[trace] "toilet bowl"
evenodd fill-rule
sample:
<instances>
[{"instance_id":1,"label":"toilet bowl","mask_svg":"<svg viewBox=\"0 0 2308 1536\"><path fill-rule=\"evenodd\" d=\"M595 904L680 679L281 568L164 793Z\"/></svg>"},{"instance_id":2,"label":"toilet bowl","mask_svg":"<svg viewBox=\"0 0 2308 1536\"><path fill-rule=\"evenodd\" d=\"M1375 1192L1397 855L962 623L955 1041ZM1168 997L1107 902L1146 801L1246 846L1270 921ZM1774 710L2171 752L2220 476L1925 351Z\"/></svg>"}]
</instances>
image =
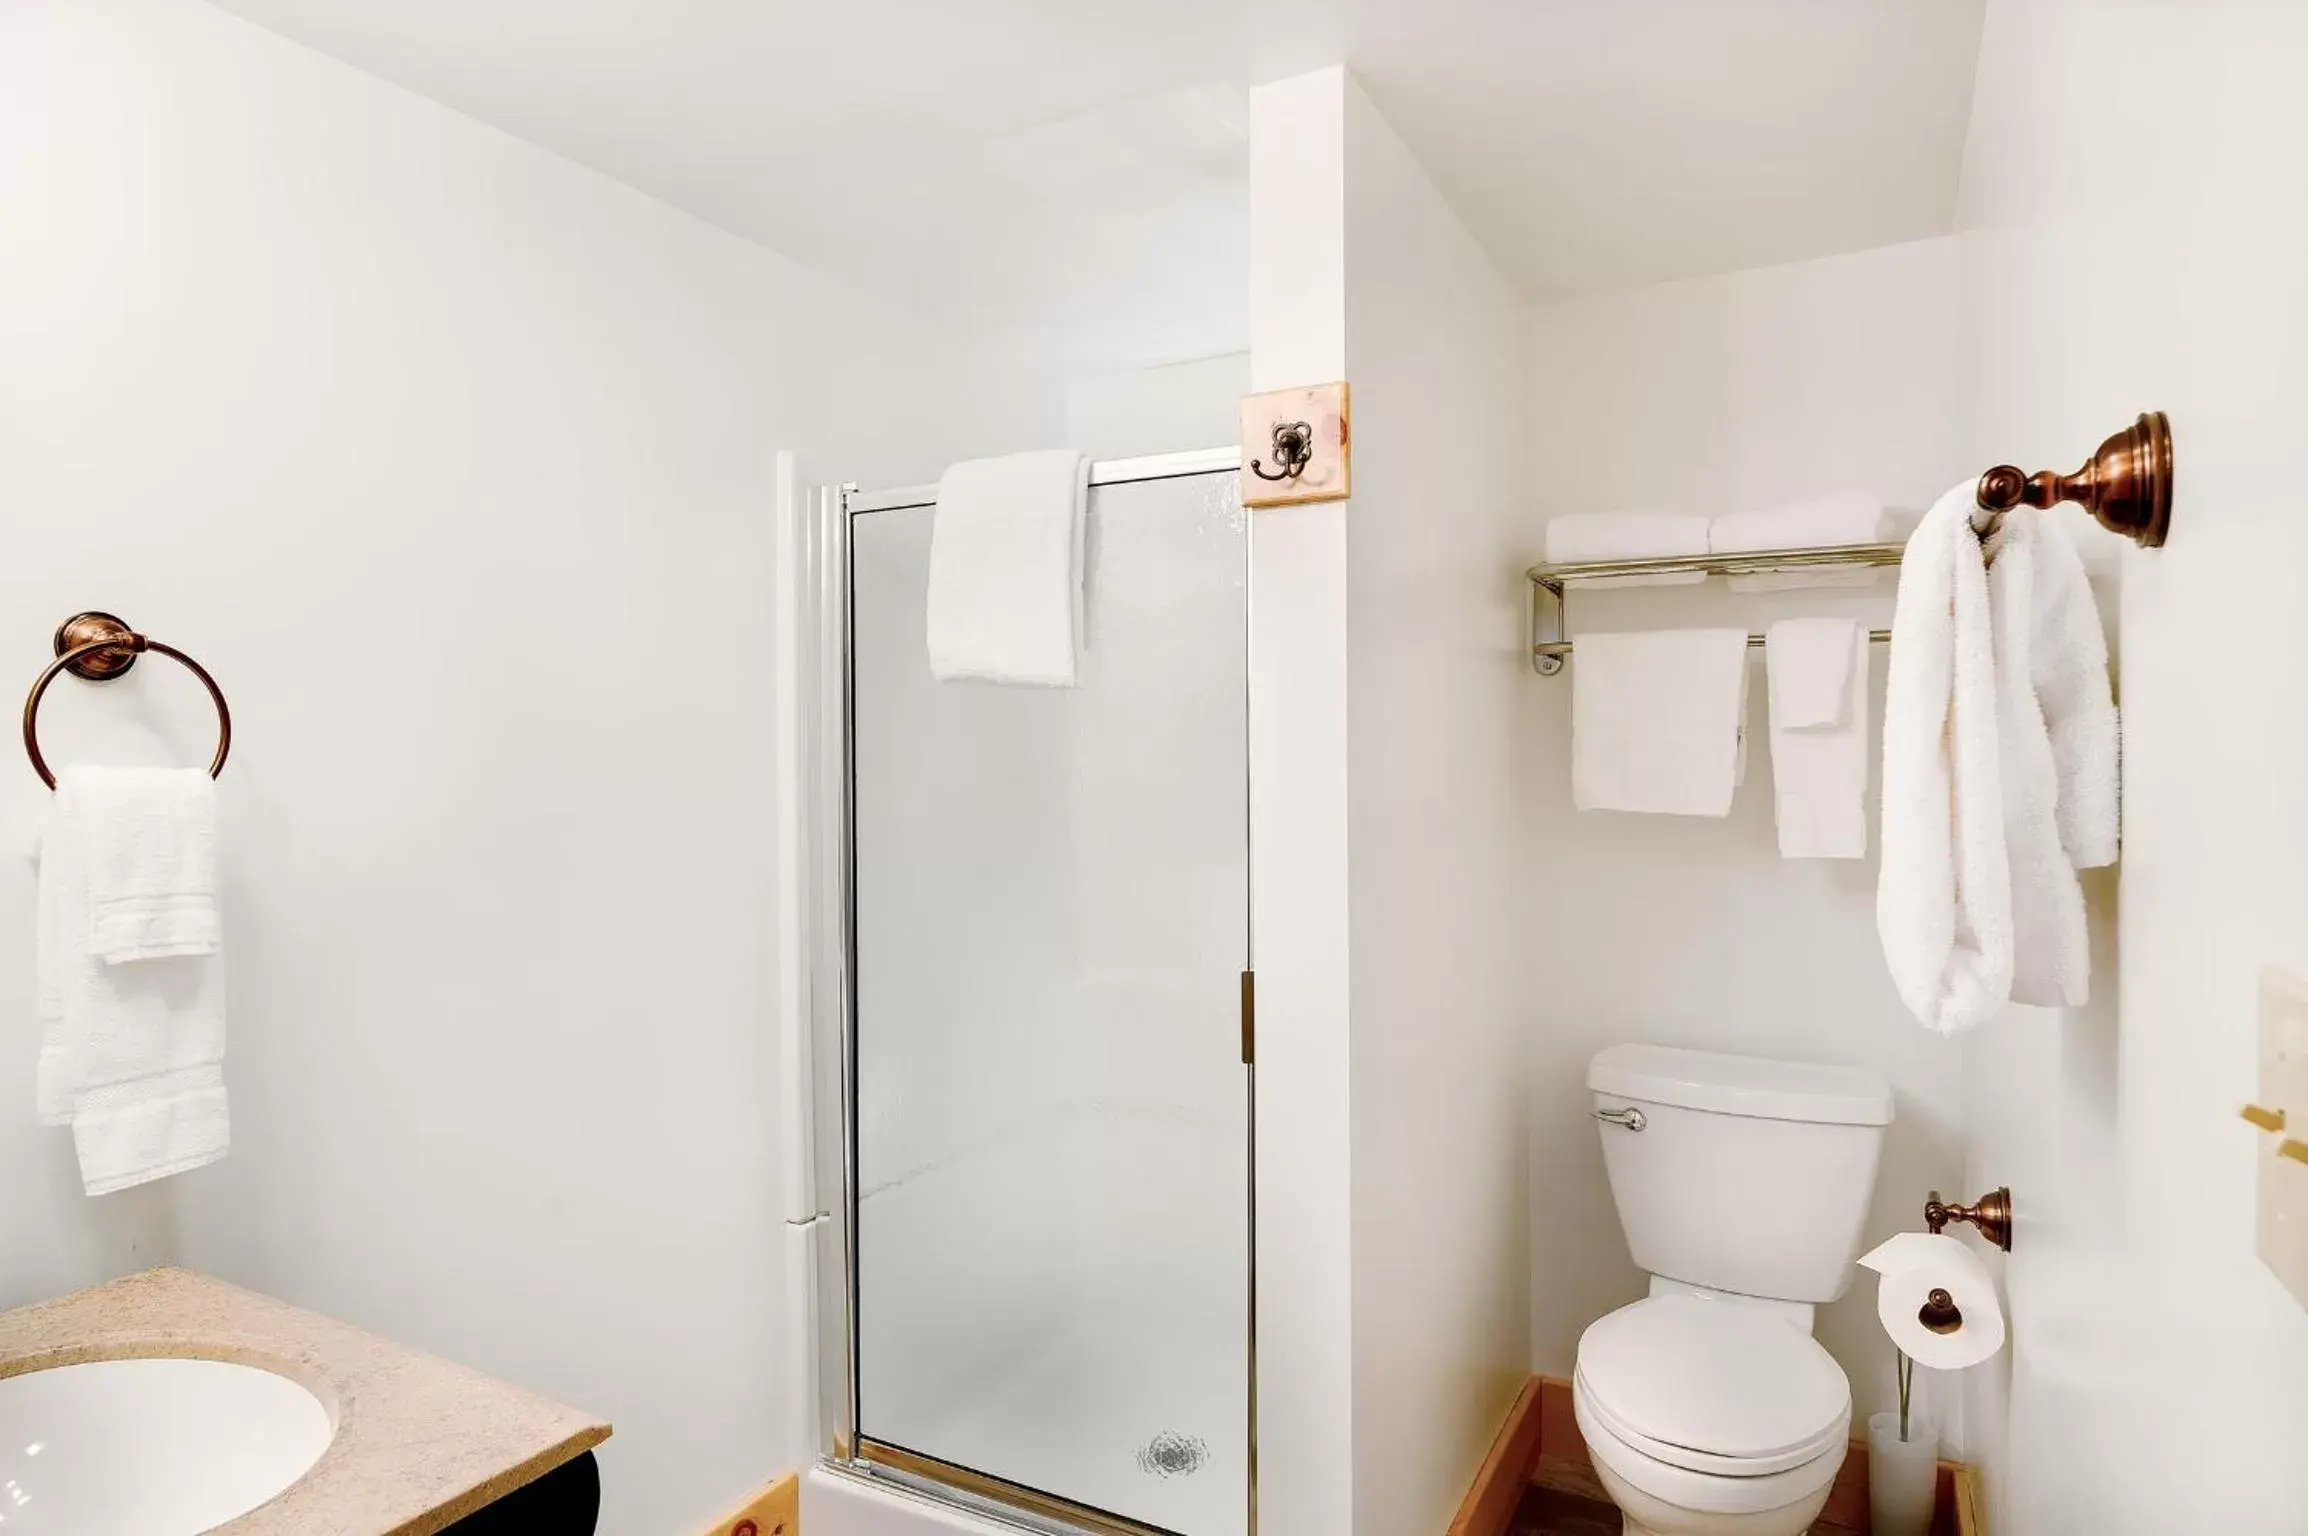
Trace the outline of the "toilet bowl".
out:
<instances>
[{"instance_id":1,"label":"toilet bowl","mask_svg":"<svg viewBox=\"0 0 2308 1536\"><path fill-rule=\"evenodd\" d=\"M1573 1393L1576 1418L1598 1475L1625 1517L1626 1536L1800 1536L1822 1509L1848 1448L1852 1401L1844 1372L1805 1330L1781 1315L1731 1300L1670 1293L1638 1302L1596 1321L1581 1339Z\"/></svg>"}]
</instances>

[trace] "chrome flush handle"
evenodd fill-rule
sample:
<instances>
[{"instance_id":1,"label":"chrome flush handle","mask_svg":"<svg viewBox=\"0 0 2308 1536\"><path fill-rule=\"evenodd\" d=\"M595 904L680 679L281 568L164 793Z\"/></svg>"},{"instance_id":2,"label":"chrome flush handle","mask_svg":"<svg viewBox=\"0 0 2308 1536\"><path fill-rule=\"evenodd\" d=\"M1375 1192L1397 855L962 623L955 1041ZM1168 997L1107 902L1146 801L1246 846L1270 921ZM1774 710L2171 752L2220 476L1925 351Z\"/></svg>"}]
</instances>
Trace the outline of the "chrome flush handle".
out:
<instances>
[{"instance_id":1,"label":"chrome flush handle","mask_svg":"<svg viewBox=\"0 0 2308 1536\"><path fill-rule=\"evenodd\" d=\"M1640 1108L1627 1107L1618 1109L1596 1109L1592 1111L1593 1118L1637 1132L1644 1131L1648 1120Z\"/></svg>"}]
</instances>

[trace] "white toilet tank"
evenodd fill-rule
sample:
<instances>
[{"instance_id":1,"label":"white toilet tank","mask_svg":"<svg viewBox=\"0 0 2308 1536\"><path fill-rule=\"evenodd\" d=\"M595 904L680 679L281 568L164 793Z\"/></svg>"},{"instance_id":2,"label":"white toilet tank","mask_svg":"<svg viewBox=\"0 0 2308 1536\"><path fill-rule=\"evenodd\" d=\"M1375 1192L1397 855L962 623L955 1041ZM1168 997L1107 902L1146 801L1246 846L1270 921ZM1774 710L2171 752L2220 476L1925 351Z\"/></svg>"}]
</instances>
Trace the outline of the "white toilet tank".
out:
<instances>
[{"instance_id":1,"label":"white toilet tank","mask_svg":"<svg viewBox=\"0 0 2308 1536\"><path fill-rule=\"evenodd\" d=\"M1859 1069L1623 1043L1592 1057L1588 1078L1612 1191L1634 1260L1645 1272L1709 1289L1787 1301L1822 1304L1842 1296L1851 1280L1893 1100L1887 1083Z\"/></svg>"}]
</instances>

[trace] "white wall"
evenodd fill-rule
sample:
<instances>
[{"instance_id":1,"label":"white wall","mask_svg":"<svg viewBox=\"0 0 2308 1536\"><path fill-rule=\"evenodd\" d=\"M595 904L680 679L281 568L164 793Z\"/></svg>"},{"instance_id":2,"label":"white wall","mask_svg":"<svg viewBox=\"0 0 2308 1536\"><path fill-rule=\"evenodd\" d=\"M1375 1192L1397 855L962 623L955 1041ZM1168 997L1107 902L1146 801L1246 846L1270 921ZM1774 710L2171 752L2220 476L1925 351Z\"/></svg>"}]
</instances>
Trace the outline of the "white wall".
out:
<instances>
[{"instance_id":1,"label":"white wall","mask_svg":"<svg viewBox=\"0 0 2308 1536\"><path fill-rule=\"evenodd\" d=\"M2292 189L2308 170L2308 109L2296 77L2308 49L2308 11L2241 0L1999 0L1990 6L1964 182L1977 452L2066 467L2142 409L2167 409L2175 431L2177 491L2169 546L2122 553L2125 826L2117 1019L2002 1020L1979 1037L1970 1184L2011 1181L2019 1219L2006 1277L2014 1330L2008 1372L1976 1373L1974 1397L2008 1426L2008 1441L1983 1447L1998 1536L2221 1530L2268 1536L2308 1528L2308 1317L2253 1254L2255 1163L2273 1152L2236 1114L2256 1088L2255 980L2265 963L2308 974L2308 805L2300 791L2308 718L2292 673L2307 637L2308 527L2296 471L2308 391L2298 360L2308 339L2308 222Z\"/></svg>"},{"instance_id":2,"label":"white wall","mask_svg":"<svg viewBox=\"0 0 2308 1536\"><path fill-rule=\"evenodd\" d=\"M1253 964L1258 976L1255 1118L1259 1510L1265 1536L1332 1536L1353 1530L1353 1445L1351 1139L1347 1041L1348 957L1347 505L1330 502L1252 514L1249 725ZM1336 68L1269 84L1251 92L1252 389L1265 391L1346 377L1346 75Z\"/></svg>"},{"instance_id":3,"label":"white wall","mask_svg":"<svg viewBox=\"0 0 2308 1536\"><path fill-rule=\"evenodd\" d=\"M773 966L771 472L777 446L863 479L924 479L948 456L1044 443L1059 431L1058 393L942 346L920 323L537 150L186 0L7 0L0 8L0 310L0 651L28 684L62 616L104 606L201 657L229 691L239 733L224 792L233 968L233 1156L168 1188L83 1202L62 1136L0 1114L0 1303L173 1257L486 1369L608 1416L606 1531L687 1530L797 1453L783 1443ZM57 757L131 717L159 732L128 747L170 761L205 757L211 727L190 684L152 658L124 685L56 690ZM29 1104L30 871L13 857L0 870L0 991L23 1001L0 1065L0 1101ZM42 798L20 768L0 809L21 826Z\"/></svg>"},{"instance_id":4,"label":"white wall","mask_svg":"<svg viewBox=\"0 0 2308 1536\"><path fill-rule=\"evenodd\" d=\"M1754 751L1731 815L1722 821L1574 811L1569 786L1571 671L1549 680L1524 671L1518 697L1518 862L1524 881L1520 1011L1529 1028L1533 1223L1538 1249L1530 1294L1535 1368L1567 1377L1585 1324L1642 1293L1610 1196L1583 1080L1589 1056L1608 1043L1635 1040L1866 1066L1890 1080L1897 1098L1867 1237L1915 1227L1928 1190L1952 1191L1962 1170L1960 1046L1923 1031L1903 1009L1885 973L1873 919L1876 861L1784 861L1777 855L1759 661L1749 715ZM1574 512L1651 508L1713 515L1853 487L1916 511L1971 472L1960 426L1960 266L1956 242L1942 240L1543 305L1532 311L1529 429L1512 456L1538 493L1517 545L1524 564L1542 555L1545 517ZM1801 611L1843 611L1888 623L1891 582L1864 593L1743 595L1708 586L1572 594L1571 631L1718 623L1753 625ZM1891 1352L1874 1317L1872 1284L1862 1276L1845 1299L1823 1309L1817 1333L1850 1374L1860 1414L1883 1405L1892 1391ZM1873 653L1873 719L1881 721L1882 647Z\"/></svg>"},{"instance_id":5,"label":"white wall","mask_svg":"<svg viewBox=\"0 0 2308 1536\"><path fill-rule=\"evenodd\" d=\"M1446 1526L1528 1368L1522 1280L1529 1264L1524 1129L1508 971L1512 930L1508 754L1519 645L1509 539L1511 500L1483 468L1499 416L1519 417L1524 379L1519 301L1352 77L1335 68L1264 87L1252 96L1254 387L1268 389L1345 377L1354 385L1355 493L1353 501L1255 513L1253 524L1252 743L1254 954L1259 976L1258 1127L1261 1528L1285 1536L1411 1536Z\"/></svg>"},{"instance_id":6,"label":"white wall","mask_svg":"<svg viewBox=\"0 0 2308 1536\"><path fill-rule=\"evenodd\" d=\"M1349 794L1355 1530L1368 1536L1421 1536L1445 1528L1528 1372L1529 1338L1522 1282L1531 1265L1517 953L1523 948L1515 898L1524 879L1507 836L1516 793L1510 758L1524 675L1515 542L1528 482L1494 473L1501 425L1523 415L1526 374L1520 297L1351 76L1345 94L1347 375L1354 389L1354 496L1348 507Z\"/></svg>"},{"instance_id":7,"label":"white wall","mask_svg":"<svg viewBox=\"0 0 2308 1536\"><path fill-rule=\"evenodd\" d=\"M1238 435L1239 397L1250 392L1251 362L1248 352L1234 352L1187 361L1080 375L1066 381L1066 443L1098 460L1230 446Z\"/></svg>"}]
</instances>

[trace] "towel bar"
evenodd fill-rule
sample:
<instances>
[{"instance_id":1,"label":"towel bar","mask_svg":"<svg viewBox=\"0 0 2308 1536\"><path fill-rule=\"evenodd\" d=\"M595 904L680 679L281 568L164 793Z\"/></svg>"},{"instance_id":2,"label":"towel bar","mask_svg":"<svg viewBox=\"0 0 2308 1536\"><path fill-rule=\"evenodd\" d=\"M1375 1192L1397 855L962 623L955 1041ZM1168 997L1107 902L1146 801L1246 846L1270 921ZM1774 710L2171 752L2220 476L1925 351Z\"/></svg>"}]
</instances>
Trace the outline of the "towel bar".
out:
<instances>
[{"instance_id":1,"label":"towel bar","mask_svg":"<svg viewBox=\"0 0 2308 1536\"><path fill-rule=\"evenodd\" d=\"M2163 412L2147 412L2128 427L2106 438L2090 461L2071 476L2042 471L2031 476L2010 464L1990 468L1977 481L1974 527L1983 540L1993 536L2004 514L2022 504L2044 510L2065 501L2081 505L2102 525L2146 548L2161 547L2169 533L2173 482L2173 442L2168 420ZM1565 591L1570 582L1615 577L1698 573L1730 576L1819 567L1883 567L1899 565L1905 548L1899 544L1867 544L1722 555L1693 555L1532 566L1525 574L1530 585L1529 648L1533 668L1542 676L1556 676L1574 647L1565 627ZM1888 643L1889 631L1873 630L1868 638L1875 643ZM1747 644L1760 647L1764 637L1750 633Z\"/></svg>"},{"instance_id":2,"label":"towel bar","mask_svg":"<svg viewBox=\"0 0 2308 1536\"><path fill-rule=\"evenodd\" d=\"M29 692L23 712L22 736L32 768L51 791L57 783L41 752L36 732L37 714L45 692L58 675L67 670L88 680L103 681L123 674L133 666L138 654L149 650L170 657L185 666L205 687L218 714L219 740L208 771L212 778L220 775L231 749L232 733L230 710L219 685L206 669L184 652L132 630L125 622L107 612L91 611L74 615L59 626L52 641L56 658L40 675Z\"/></svg>"}]
</instances>

